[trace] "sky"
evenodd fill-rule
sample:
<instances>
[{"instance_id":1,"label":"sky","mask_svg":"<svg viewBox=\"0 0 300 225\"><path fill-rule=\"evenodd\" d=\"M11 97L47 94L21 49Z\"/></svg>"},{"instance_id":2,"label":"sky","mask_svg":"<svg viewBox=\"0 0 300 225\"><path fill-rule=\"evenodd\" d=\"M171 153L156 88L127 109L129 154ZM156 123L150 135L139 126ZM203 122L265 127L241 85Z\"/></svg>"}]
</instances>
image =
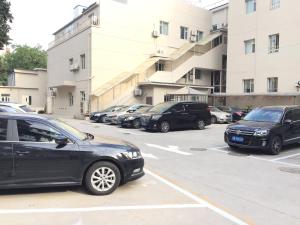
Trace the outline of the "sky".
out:
<instances>
[{"instance_id":1,"label":"sky","mask_svg":"<svg viewBox=\"0 0 300 225\"><path fill-rule=\"evenodd\" d=\"M11 11L14 17L13 25L11 25L12 29L10 33L11 41L12 44L26 44L32 47L39 45L43 46L43 49L47 50L49 44L54 38L52 34L53 33L67 23L73 19L73 10L74 6L79 5L83 5L87 6L91 4L97 0L8 0L11 4ZM216 2L220 2L220 0L197 0L186 0L194 3L198 5L207 6L212 6L212 4Z\"/></svg>"}]
</instances>

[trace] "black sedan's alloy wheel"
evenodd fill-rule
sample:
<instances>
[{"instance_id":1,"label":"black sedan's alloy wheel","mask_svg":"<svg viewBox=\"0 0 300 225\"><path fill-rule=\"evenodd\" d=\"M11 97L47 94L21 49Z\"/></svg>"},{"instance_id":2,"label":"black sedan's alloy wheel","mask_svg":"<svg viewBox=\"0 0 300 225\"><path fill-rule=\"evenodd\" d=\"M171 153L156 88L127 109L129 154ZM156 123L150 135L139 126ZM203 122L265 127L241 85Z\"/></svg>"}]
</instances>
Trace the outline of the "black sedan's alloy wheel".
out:
<instances>
[{"instance_id":1,"label":"black sedan's alloy wheel","mask_svg":"<svg viewBox=\"0 0 300 225\"><path fill-rule=\"evenodd\" d=\"M139 119L135 119L133 122L133 126L135 129L139 129L141 127L141 123Z\"/></svg>"},{"instance_id":2,"label":"black sedan's alloy wheel","mask_svg":"<svg viewBox=\"0 0 300 225\"><path fill-rule=\"evenodd\" d=\"M205 128L205 122L202 120L197 120L196 124L196 128L200 130L204 130Z\"/></svg>"},{"instance_id":3,"label":"black sedan's alloy wheel","mask_svg":"<svg viewBox=\"0 0 300 225\"><path fill-rule=\"evenodd\" d=\"M216 124L217 122L217 117L213 116L211 118L211 122L212 124Z\"/></svg>"},{"instance_id":4,"label":"black sedan's alloy wheel","mask_svg":"<svg viewBox=\"0 0 300 225\"><path fill-rule=\"evenodd\" d=\"M103 162L98 162L91 166L88 170L85 177L85 184L87 189L91 194L96 195L106 195L110 194L115 191L118 186L119 186L121 178L120 172L117 166L109 162L101 161Z\"/></svg>"},{"instance_id":5,"label":"black sedan's alloy wheel","mask_svg":"<svg viewBox=\"0 0 300 225\"><path fill-rule=\"evenodd\" d=\"M276 136L272 138L270 142L270 153L273 155L278 155L280 152L282 148L282 139L278 136Z\"/></svg>"},{"instance_id":6,"label":"black sedan's alloy wheel","mask_svg":"<svg viewBox=\"0 0 300 225\"><path fill-rule=\"evenodd\" d=\"M161 122L160 126L160 130L162 133L166 133L170 131L170 124L166 121L162 121L164 122Z\"/></svg>"}]
</instances>

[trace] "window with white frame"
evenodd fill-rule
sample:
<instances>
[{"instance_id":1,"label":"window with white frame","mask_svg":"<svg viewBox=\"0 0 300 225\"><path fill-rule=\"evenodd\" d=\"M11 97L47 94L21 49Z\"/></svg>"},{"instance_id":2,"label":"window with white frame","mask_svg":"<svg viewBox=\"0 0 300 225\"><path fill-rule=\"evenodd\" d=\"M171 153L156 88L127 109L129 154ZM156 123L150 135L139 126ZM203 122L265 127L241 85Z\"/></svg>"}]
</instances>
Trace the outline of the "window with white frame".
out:
<instances>
[{"instance_id":1,"label":"window with white frame","mask_svg":"<svg viewBox=\"0 0 300 225\"><path fill-rule=\"evenodd\" d=\"M280 0L271 0L271 9L275 9L280 7Z\"/></svg>"},{"instance_id":2,"label":"window with white frame","mask_svg":"<svg viewBox=\"0 0 300 225\"><path fill-rule=\"evenodd\" d=\"M186 40L188 39L188 28L186 27L181 26L180 29L180 38Z\"/></svg>"},{"instance_id":3,"label":"window with white frame","mask_svg":"<svg viewBox=\"0 0 300 225\"><path fill-rule=\"evenodd\" d=\"M85 54L81 54L83 55L80 55L81 63L81 68L84 69L86 68L86 59Z\"/></svg>"},{"instance_id":4,"label":"window with white frame","mask_svg":"<svg viewBox=\"0 0 300 225\"><path fill-rule=\"evenodd\" d=\"M1 101L4 102L10 102L10 94L1 94Z\"/></svg>"},{"instance_id":5,"label":"window with white frame","mask_svg":"<svg viewBox=\"0 0 300 225\"><path fill-rule=\"evenodd\" d=\"M248 14L252 13L256 11L256 0L245 0L246 6L246 13Z\"/></svg>"},{"instance_id":6,"label":"window with white frame","mask_svg":"<svg viewBox=\"0 0 300 225\"><path fill-rule=\"evenodd\" d=\"M244 41L245 45L245 54L248 54L255 53L255 39L250 39L252 40L248 40Z\"/></svg>"},{"instance_id":7,"label":"window with white frame","mask_svg":"<svg viewBox=\"0 0 300 225\"><path fill-rule=\"evenodd\" d=\"M203 32L198 30L197 29L197 33L196 40L197 42L201 41L203 38Z\"/></svg>"},{"instance_id":8,"label":"window with white frame","mask_svg":"<svg viewBox=\"0 0 300 225\"><path fill-rule=\"evenodd\" d=\"M278 78L276 77L272 77L267 79L268 85L268 92L278 92Z\"/></svg>"},{"instance_id":9,"label":"window with white frame","mask_svg":"<svg viewBox=\"0 0 300 225\"><path fill-rule=\"evenodd\" d=\"M273 34L275 35L270 35L269 38L269 53L272 53L279 52L279 44L280 38L279 34Z\"/></svg>"},{"instance_id":10,"label":"window with white frame","mask_svg":"<svg viewBox=\"0 0 300 225\"><path fill-rule=\"evenodd\" d=\"M244 93L253 93L254 91L254 79L245 79L243 80L244 86Z\"/></svg>"},{"instance_id":11,"label":"window with white frame","mask_svg":"<svg viewBox=\"0 0 300 225\"><path fill-rule=\"evenodd\" d=\"M164 21L160 21L160 34L163 35L168 35L169 33L169 23Z\"/></svg>"}]
</instances>

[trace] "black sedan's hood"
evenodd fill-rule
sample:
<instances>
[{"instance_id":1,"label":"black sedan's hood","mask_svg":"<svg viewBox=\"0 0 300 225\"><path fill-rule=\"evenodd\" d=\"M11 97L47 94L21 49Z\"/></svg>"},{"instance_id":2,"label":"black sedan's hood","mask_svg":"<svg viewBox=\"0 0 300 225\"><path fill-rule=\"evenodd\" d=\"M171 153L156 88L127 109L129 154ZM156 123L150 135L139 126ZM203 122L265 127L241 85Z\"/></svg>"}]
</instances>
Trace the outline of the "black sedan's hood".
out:
<instances>
[{"instance_id":1,"label":"black sedan's hood","mask_svg":"<svg viewBox=\"0 0 300 225\"><path fill-rule=\"evenodd\" d=\"M90 144L94 146L103 146L117 148L129 150L128 149L136 148L135 146L128 142L124 141L123 140L109 137L99 136L95 136L93 140L89 140Z\"/></svg>"},{"instance_id":2,"label":"black sedan's hood","mask_svg":"<svg viewBox=\"0 0 300 225\"><path fill-rule=\"evenodd\" d=\"M276 123L272 122L266 122L248 121L242 120L228 126L228 128L236 130L244 130L253 131L257 129L270 129L276 125Z\"/></svg>"}]
</instances>

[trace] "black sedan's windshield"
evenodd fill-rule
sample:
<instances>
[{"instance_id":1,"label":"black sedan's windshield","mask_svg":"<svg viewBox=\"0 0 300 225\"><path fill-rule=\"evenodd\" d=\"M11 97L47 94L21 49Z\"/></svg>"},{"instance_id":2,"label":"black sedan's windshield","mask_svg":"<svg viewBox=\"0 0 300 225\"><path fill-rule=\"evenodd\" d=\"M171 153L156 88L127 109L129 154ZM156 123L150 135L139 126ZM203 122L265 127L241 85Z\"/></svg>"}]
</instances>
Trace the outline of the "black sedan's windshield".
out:
<instances>
[{"instance_id":1,"label":"black sedan's windshield","mask_svg":"<svg viewBox=\"0 0 300 225\"><path fill-rule=\"evenodd\" d=\"M279 123L283 115L283 110L279 109L267 109L259 108L251 111L244 119L244 120L249 121L264 122L268 122Z\"/></svg>"},{"instance_id":2,"label":"black sedan's windshield","mask_svg":"<svg viewBox=\"0 0 300 225\"><path fill-rule=\"evenodd\" d=\"M163 113L175 104L174 102L169 102L165 103L162 103L155 106L150 110L149 111L149 112L154 113Z\"/></svg>"},{"instance_id":3,"label":"black sedan's windshield","mask_svg":"<svg viewBox=\"0 0 300 225\"><path fill-rule=\"evenodd\" d=\"M87 134L79 131L79 130L76 129L63 122L59 120L51 120L52 123L59 127L63 129L74 136L75 137L81 140L87 140L89 138Z\"/></svg>"}]
</instances>

